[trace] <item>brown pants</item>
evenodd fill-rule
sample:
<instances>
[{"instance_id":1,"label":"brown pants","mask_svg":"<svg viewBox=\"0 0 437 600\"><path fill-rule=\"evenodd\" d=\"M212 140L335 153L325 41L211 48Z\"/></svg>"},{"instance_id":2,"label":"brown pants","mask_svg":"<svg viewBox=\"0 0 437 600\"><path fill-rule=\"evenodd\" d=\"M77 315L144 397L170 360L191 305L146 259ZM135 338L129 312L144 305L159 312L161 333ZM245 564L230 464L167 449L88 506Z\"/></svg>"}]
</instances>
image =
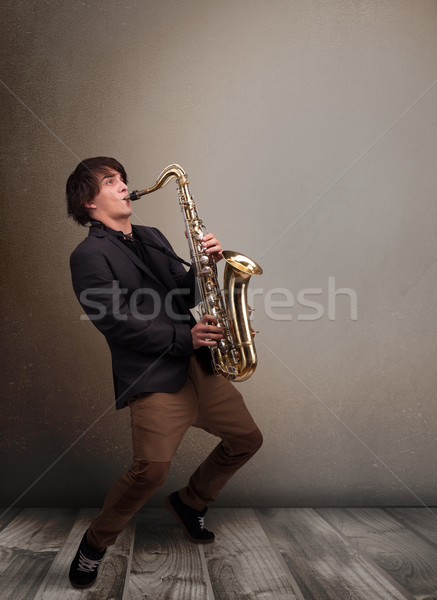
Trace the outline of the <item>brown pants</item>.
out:
<instances>
[{"instance_id":1,"label":"brown pants","mask_svg":"<svg viewBox=\"0 0 437 600\"><path fill-rule=\"evenodd\" d=\"M230 382L219 376L205 374L193 356L190 363L188 379L184 387L177 393L152 393L130 401L133 454L133 463L128 471L113 485L106 498L101 512L92 521L87 534L88 543L97 550L102 551L105 547L114 543L118 535L137 511L141 508L158 487L164 483L172 460L186 430L191 426L198 427L218 437L222 440L192 475L187 486L179 490L181 501L197 510L201 510L216 499L220 491L233 474L256 453L262 443L262 435L247 409L240 393Z\"/></svg>"}]
</instances>

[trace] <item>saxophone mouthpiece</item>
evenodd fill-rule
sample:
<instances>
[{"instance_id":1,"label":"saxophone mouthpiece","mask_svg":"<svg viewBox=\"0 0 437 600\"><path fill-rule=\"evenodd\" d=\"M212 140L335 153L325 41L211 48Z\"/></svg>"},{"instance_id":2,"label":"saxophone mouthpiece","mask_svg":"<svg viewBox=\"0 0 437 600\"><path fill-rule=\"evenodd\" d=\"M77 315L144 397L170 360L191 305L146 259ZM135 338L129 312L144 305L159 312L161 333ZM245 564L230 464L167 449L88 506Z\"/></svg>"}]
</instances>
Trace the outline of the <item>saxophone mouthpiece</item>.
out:
<instances>
[{"instance_id":1,"label":"saxophone mouthpiece","mask_svg":"<svg viewBox=\"0 0 437 600\"><path fill-rule=\"evenodd\" d=\"M138 200L140 197L138 190L135 190L128 194L125 199L127 200L128 199L132 201Z\"/></svg>"}]
</instances>

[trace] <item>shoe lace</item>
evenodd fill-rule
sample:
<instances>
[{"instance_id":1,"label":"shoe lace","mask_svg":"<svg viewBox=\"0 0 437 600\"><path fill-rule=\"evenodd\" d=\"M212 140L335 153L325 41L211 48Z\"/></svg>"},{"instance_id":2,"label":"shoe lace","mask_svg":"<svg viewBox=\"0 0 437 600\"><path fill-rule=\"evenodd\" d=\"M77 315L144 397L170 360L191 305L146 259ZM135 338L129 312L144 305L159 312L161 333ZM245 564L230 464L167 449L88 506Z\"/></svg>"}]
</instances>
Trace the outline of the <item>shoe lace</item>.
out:
<instances>
[{"instance_id":1,"label":"shoe lace","mask_svg":"<svg viewBox=\"0 0 437 600\"><path fill-rule=\"evenodd\" d=\"M198 516L197 518L199 522L200 529L203 530L204 528L204 516Z\"/></svg>"},{"instance_id":2,"label":"shoe lace","mask_svg":"<svg viewBox=\"0 0 437 600\"><path fill-rule=\"evenodd\" d=\"M88 573L92 573L99 565L102 559L98 559L94 560L87 557L80 551L79 555L78 570Z\"/></svg>"}]
</instances>

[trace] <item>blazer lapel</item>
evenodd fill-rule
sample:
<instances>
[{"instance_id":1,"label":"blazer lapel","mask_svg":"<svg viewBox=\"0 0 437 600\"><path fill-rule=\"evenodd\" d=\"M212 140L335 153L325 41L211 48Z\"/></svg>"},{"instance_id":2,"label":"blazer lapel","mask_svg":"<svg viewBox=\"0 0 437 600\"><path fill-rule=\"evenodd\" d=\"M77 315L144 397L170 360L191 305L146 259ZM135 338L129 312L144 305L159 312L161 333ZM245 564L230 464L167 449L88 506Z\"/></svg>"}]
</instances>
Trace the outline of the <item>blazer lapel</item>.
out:
<instances>
[{"instance_id":1,"label":"blazer lapel","mask_svg":"<svg viewBox=\"0 0 437 600\"><path fill-rule=\"evenodd\" d=\"M103 229L96 227L91 227L90 230L89 235L94 235L98 237L106 237L120 249L134 262L136 266L156 281L162 286L163 284L150 268L131 250L120 240L114 235L108 232Z\"/></svg>"}]
</instances>

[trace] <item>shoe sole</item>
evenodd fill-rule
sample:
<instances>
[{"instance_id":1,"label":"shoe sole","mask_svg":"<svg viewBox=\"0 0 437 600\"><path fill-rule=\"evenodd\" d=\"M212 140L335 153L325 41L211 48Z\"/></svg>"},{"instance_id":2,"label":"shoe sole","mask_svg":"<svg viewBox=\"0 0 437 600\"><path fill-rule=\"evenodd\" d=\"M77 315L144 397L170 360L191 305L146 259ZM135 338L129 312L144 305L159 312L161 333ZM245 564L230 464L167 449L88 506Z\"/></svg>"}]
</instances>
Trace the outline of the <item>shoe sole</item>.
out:
<instances>
[{"instance_id":1,"label":"shoe sole","mask_svg":"<svg viewBox=\"0 0 437 600\"><path fill-rule=\"evenodd\" d=\"M70 584L72 588L79 590L86 589L91 587L95 584L96 580L95 578L91 583L86 584L82 585L73 583L70 579Z\"/></svg>"},{"instance_id":2,"label":"shoe sole","mask_svg":"<svg viewBox=\"0 0 437 600\"><path fill-rule=\"evenodd\" d=\"M169 498L170 497L166 497L165 502L168 509L182 527L186 536L187 536L189 540L195 543L199 543L203 544L212 543L215 541L215 538L207 539L204 540L192 537L186 527L182 520L174 508Z\"/></svg>"}]
</instances>

